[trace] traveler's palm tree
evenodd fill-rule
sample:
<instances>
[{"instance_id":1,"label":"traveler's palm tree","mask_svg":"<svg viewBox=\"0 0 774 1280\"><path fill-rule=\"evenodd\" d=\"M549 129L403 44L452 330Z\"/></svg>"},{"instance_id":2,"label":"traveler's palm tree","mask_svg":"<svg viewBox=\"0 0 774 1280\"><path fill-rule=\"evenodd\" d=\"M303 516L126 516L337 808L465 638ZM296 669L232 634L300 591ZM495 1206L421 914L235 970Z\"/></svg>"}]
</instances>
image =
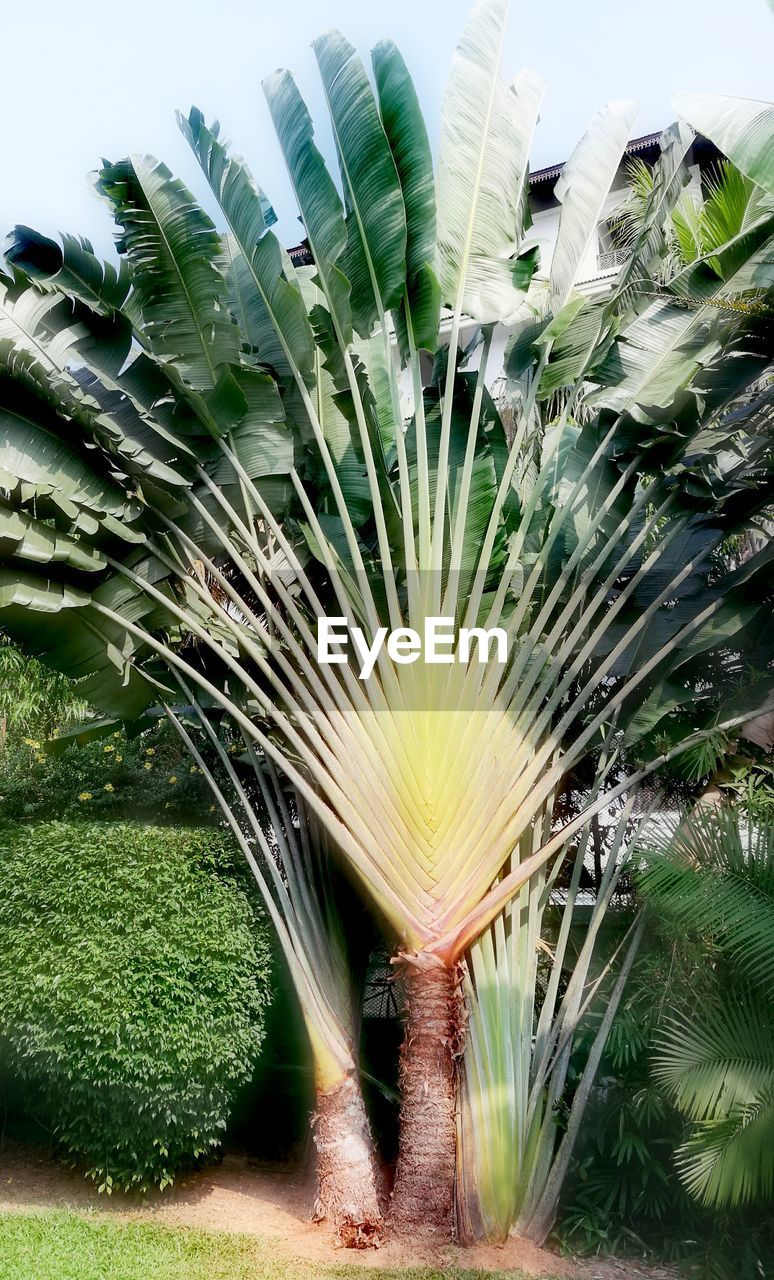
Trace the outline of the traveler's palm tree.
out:
<instances>
[{"instance_id":1,"label":"traveler's palm tree","mask_svg":"<svg viewBox=\"0 0 774 1280\"><path fill-rule=\"evenodd\" d=\"M774 972L774 820L754 809L743 816L726 809L699 810L655 851L641 884L647 901L678 928L712 944L715 968L726 971L714 1004L668 1022L657 1050L655 1073L682 1112L693 1122L692 1132L678 1153L679 1170L688 1190L708 1204L729 1208L752 1201L770 1202L774 1188L774 1031L770 995Z\"/></svg>"},{"instance_id":2,"label":"traveler's palm tree","mask_svg":"<svg viewBox=\"0 0 774 1280\"><path fill-rule=\"evenodd\" d=\"M508 88L499 75L505 0L485 0L477 6L451 67L436 173L414 90L399 52L387 42L373 52L375 92L354 50L335 32L314 43L335 136L343 201L314 142L311 120L288 72L264 84L315 266L297 271L270 228L275 215L243 164L196 109L179 122L221 207L227 230L221 234L167 168L146 156L104 166L96 182L118 222L121 269L100 265L83 241L56 243L18 228L3 286L0 622L35 653L82 680L83 696L123 719L158 703L196 705L202 728L227 715L256 770L271 766L292 786L392 940L407 992L401 1147L391 1211L396 1224L450 1228L455 1177L457 1057L462 1047L463 1007L524 963L518 1046L535 1124L518 1137L535 1207L552 1193L552 1063L565 1054L567 1006L543 1018L540 1063L530 1065L538 909L571 842L593 816L702 734L737 723L766 702L766 642L765 551L719 580L711 553L726 536L753 523L762 506L770 399L744 403L744 390L769 367L765 295L771 288L774 214L764 208L743 232L678 274L655 299L641 288L664 217L680 193L689 126L670 129L648 213L614 292L601 303L578 297L573 288L635 120L631 103L603 109L563 171L559 238L545 287L534 283L538 255L526 244L528 159L543 86L527 71ZM359 679L359 659L329 666L316 662L317 618L340 615L372 640L385 628L423 630L427 617L506 631L508 662L479 662L480 650L446 666L393 661L382 647L370 678ZM316 956L329 945L301 865L296 899L269 885L310 1026L321 1094L330 1099L352 1075L351 1047ZM688 98L683 113L721 144L754 183L774 191L770 128L764 105ZM498 324L515 327L505 366L516 409L516 433L507 435L486 381ZM587 805L559 832L550 820L561 781L585 760L597 777ZM479 1056L481 1097L496 1089L497 1055ZM722 697L707 677L711 659L723 669ZM346 1098L336 1151L346 1165ZM237 804L239 779L230 777L224 807ZM488 1215L463 1189L471 1219ZM468 1162L479 1169L492 1153L486 1144ZM554 419L540 410L551 396L562 406Z\"/></svg>"}]
</instances>

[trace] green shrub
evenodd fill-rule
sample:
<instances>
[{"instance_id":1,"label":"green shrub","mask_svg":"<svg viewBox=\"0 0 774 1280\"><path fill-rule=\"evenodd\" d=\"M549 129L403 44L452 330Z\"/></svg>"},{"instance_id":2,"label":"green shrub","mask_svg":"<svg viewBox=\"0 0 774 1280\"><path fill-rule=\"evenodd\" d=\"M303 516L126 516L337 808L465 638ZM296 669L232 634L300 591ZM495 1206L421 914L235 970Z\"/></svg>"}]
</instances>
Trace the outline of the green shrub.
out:
<instances>
[{"instance_id":1,"label":"green shrub","mask_svg":"<svg viewBox=\"0 0 774 1280\"><path fill-rule=\"evenodd\" d=\"M61 754L50 754L45 747L45 733L39 731L25 737L15 736L0 754L0 811L8 822L72 821L161 821L175 825L198 826L216 822L220 816L207 783L173 728L164 722L131 739L123 731L64 749Z\"/></svg>"},{"instance_id":2,"label":"green shrub","mask_svg":"<svg viewBox=\"0 0 774 1280\"><path fill-rule=\"evenodd\" d=\"M218 825L220 814L207 783L179 737L165 718L131 737L122 728L113 730L78 697L79 685L16 649L0 632L0 812L6 822L89 821L97 820L159 822L188 826ZM241 749L241 740L229 749ZM77 743L69 736L78 733Z\"/></svg>"},{"instance_id":3,"label":"green shrub","mask_svg":"<svg viewBox=\"0 0 774 1280\"><path fill-rule=\"evenodd\" d=\"M236 1088L249 1078L264 1035L264 1016L269 997L269 949L264 926L236 878L212 873L219 863L229 866L228 843L215 831L116 824L47 824L0 830L0 1035L12 1068L34 1087L61 1148L75 1161L84 1161L101 1189L166 1186L178 1169L218 1147Z\"/></svg>"}]
</instances>

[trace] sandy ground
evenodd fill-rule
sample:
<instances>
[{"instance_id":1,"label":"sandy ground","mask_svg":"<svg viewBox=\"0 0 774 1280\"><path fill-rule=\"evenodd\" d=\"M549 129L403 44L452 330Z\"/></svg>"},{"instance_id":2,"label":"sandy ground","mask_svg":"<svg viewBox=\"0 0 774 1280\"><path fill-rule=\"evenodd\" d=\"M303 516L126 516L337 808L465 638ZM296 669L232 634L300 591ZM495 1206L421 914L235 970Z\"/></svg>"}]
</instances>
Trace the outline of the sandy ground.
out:
<instances>
[{"instance_id":1,"label":"sandy ground","mask_svg":"<svg viewBox=\"0 0 774 1280\"><path fill-rule=\"evenodd\" d=\"M312 1185L307 1176L274 1165L265 1167L244 1157L229 1155L219 1164L181 1178L172 1190L142 1198L120 1194L101 1197L91 1183L75 1172L48 1159L46 1153L9 1146L0 1157L0 1210L30 1211L59 1207L89 1210L120 1217L202 1229L241 1232L272 1240L287 1256L320 1262L345 1262L365 1268L415 1266L423 1264L453 1265L495 1272L519 1268L531 1276L564 1276L579 1280L670 1280L667 1271L643 1269L627 1261L570 1261L521 1239L512 1237L504 1246L478 1246L470 1248L388 1241L378 1250L344 1251L336 1248L329 1233L311 1223Z\"/></svg>"}]
</instances>

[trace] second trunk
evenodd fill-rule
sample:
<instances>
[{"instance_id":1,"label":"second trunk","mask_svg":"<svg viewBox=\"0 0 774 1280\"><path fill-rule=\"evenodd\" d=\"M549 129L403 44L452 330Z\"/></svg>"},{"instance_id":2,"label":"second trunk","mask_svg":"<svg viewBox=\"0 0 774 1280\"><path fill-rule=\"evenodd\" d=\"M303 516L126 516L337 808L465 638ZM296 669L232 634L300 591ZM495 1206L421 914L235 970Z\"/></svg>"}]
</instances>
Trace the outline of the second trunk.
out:
<instances>
[{"instance_id":1,"label":"second trunk","mask_svg":"<svg viewBox=\"0 0 774 1280\"><path fill-rule=\"evenodd\" d=\"M348 1076L332 1088L318 1091L312 1128L318 1163L318 1193L314 1211L315 1221L326 1220L333 1225L344 1247L363 1248L379 1244L383 1225L379 1197L378 1177L373 1142L361 1091L357 1081Z\"/></svg>"}]
</instances>

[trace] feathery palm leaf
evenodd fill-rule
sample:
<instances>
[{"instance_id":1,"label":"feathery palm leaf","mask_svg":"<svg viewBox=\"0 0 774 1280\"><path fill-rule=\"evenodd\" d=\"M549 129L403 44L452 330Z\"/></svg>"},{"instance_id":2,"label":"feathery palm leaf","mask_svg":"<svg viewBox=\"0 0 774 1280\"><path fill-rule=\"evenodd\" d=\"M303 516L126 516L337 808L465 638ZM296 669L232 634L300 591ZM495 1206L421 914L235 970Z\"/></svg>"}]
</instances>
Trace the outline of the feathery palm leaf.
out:
<instances>
[{"instance_id":1,"label":"feathery palm leaf","mask_svg":"<svg viewBox=\"0 0 774 1280\"><path fill-rule=\"evenodd\" d=\"M770 1198L774 1184L773 1132L774 1120L774 1035L769 996L774 945L774 822L751 812L745 820L730 809L712 813L695 813L674 832L662 838L660 851L650 850L642 885L647 900L679 926L710 940L731 965L732 979L712 1006L668 1022L657 1049L655 1073L677 1105L695 1125L678 1153L678 1165L688 1191L710 1204L731 1205Z\"/></svg>"}]
</instances>

